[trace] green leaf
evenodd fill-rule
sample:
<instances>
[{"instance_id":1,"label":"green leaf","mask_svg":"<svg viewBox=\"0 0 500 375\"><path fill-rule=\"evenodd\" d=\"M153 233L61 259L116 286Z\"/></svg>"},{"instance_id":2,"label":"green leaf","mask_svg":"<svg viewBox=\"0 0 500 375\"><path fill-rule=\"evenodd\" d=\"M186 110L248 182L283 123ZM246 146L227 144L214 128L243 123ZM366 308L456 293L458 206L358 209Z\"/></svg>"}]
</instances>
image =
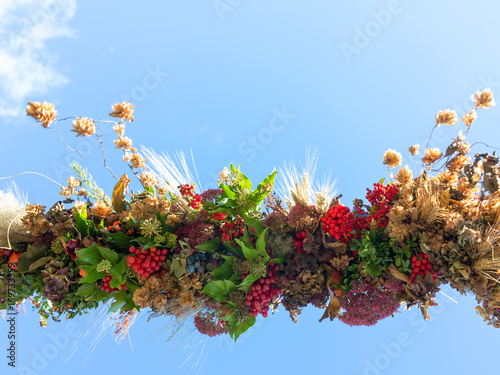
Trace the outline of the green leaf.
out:
<instances>
[{"instance_id":1,"label":"green leaf","mask_svg":"<svg viewBox=\"0 0 500 375\"><path fill-rule=\"evenodd\" d=\"M225 248L229 251L234 253L240 256L243 256L243 253L241 248L237 245L233 245L229 242L224 242L223 244Z\"/></svg>"},{"instance_id":2,"label":"green leaf","mask_svg":"<svg viewBox=\"0 0 500 375\"><path fill-rule=\"evenodd\" d=\"M231 172L236 173L241 177L239 184L241 189L246 189L250 190L252 186L252 184L249 178L245 175L231 163Z\"/></svg>"},{"instance_id":3,"label":"green leaf","mask_svg":"<svg viewBox=\"0 0 500 375\"><path fill-rule=\"evenodd\" d=\"M131 246L131 238L130 238L122 232L109 233L108 231L107 236L108 240L115 244L118 247L124 249L129 249Z\"/></svg>"},{"instance_id":4,"label":"green leaf","mask_svg":"<svg viewBox=\"0 0 500 375\"><path fill-rule=\"evenodd\" d=\"M127 256L123 257L121 261L113 265L112 266L109 271L109 274L114 278L121 280L123 275L124 275L126 268Z\"/></svg>"},{"instance_id":5,"label":"green leaf","mask_svg":"<svg viewBox=\"0 0 500 375\"><path fill-rule=\"evenodd\" d=\"M24 273L29 271L31 265L40 259L44 257L46 253L50 250L50 246L46 245L34 246L29 245L26 252L22 254L17 263L18 271Z\"/></svg>"},{"instance_id":6,"label":"green leaf","mask_svg":"<svg viewBox=\"0 0 500 375\"><path fill-rule=\"evenodd\" d=\"M252 274L250 274L238 285L238 289L242 290L248 293L250 290L250 286L256 281L260 278Z\"/></svg>"},{"instance_id":7,"label":"green leaf","mask_svg":"<svg viewBox=\"0 0 500 375\"><path fill-rule=\"evenodd\" d=\"M235 192L233 192L229 186L225 184L221 184L220 186L223 190L225 194L226 197L232 200L233 199L235 198Z\"/></svg>"},{"instance_id":8,"label":"green leaf","mask_svg":"<svg viewBox=\"0 0 500 375\"><path fill-rule=\"evenodd\" d=\"M261 234L264 229L264 227L259 220L252 218L245 214L242 214L241 216L248 227L248 228L252 228L255 230L255 234L258 236Z\"/></svg>"},{"instance_id":9,"label":"green leaf","mask_svg":"<svg viewBox=\"0 0 500 375\"><path fill-rule=\"evenodd\" d=\"M101 255L107 260L114 264L118 261L118 254L114 251L108 248L100 247L98 247L98 249Z\"/></svg>"},{"instance_id":10,"label":"green leaf","mask_svg":"<svg viewBox=\"0 0 500 375\"><path fill-rule=\"evenodd\" d=\"M266 246L265 239L266 233L268 228L266 228L259 236L256 243L256 249L260 256L265 257L263 258L269 257L269 256L266 251Z\"/></svg>"},{"instance_id":11,"label":"green leaf","mask_svg":"<svg viewBox=\"0 0 500 375\"><path fill-rule=\"evenodd\" d=\"M256 320L255 316L250 316L250 317L247 322L243 324L239 323L238 323L234 326L230 332L230 337L234 339L235 343L236 342L240 335L247 331L247 330L255 324Z\"/></svg>"},{"instance_id":12,"label":"green leaf","mask_svg":"<svg viewBox=\"0 0 500 375\"><path fill-rule=\"evenodd\" d=\"M87 212L86 210L87 204L85 204L82 209L82 210L79 211L75 209L75 221L77 222L81 220L86 220L87 218Z\"/></svg>"},{"instance_id":13,"label":"green leaf","mask_svg":"<svg viewBox=\"0 0 500 375\"><path fill-rule=\"evenodd\" d=\"M110 287L113 288L120 288L121 284L120 280L114 278L110 280Z\"/></svg>"},{"instance_id":14,"label":"green leaf","mask_svg":"<svg viewBox=\"0 0 500 375\"><path fill-rule=\"evenodd\" d=\"M233 261L228 261L226 258L226 260L222 265L222 266L218 268L211 272L210 273L211 275L217 279L230 279L233 274L234 274L233 265ZM228 258L233 258L234 260L234 257L230 257Z\"/></svg>"},{"instance_id":15,"label":"green leaf","mask_svg":"<svg viewBox=\"0 0 500 375\"><path fill-rule=\"evenodd\" d=\"M33 271L35 269L45 265L53 259L55 259L52 257L43 257L41 258L30 265L29 270L29 271Z\"/></svg>"},{"instance_id":16,"label":"green leaf","mask_svg":"<svg viewBox=\"0 0 500 375\"><path fill-rule=\"evenodd\" d=\"M236 284L230 280L224 280L225 284L225 288L228 293L230 293L236 290L237 288Z\"/></svg>"},{"instance_id":17,"label":"green leaf","mask_svg":"<svg viewBox=\"0 0 500 375\"><path fill-rule=\"evenodd\" d=\"M101 253L96 245L94 245L91 247L82 249L75 252L78 257L79 258L93 265L96 265L100 263L103 258L101 254Z\"/></svg>"},{"instance_id":18,"label":"green leaf","mask_svg":"<svg viewBox=\"0 0 500 375\"><path fill-rule=\"evenodd\" d=\"M220 302L224 302L228 300L228 292L226 289L226 284L224 280L218 280L216 281L212 281L210 282L203 288L202 293L208 295L213 298L217 301Z\"/></svg>"},{"instance_id":19,"label":"green leaf","mask_svg":"<svg viewBox=\"0 0 500 375\"><path fill-rule=\"evenodd\" d=\"M96 267L88 267L85 269L86 275L80 281L80 283L93 283L98 280L104 279L106 277L106 273L104 272L99 272L94 268Z\"/></svg>"},{"instance_id":20,"label":"green leaf","mask_svg":"<svg viewBox=\"0 0 500 375\"><path fill-rule=\"evenodd\" d=\"M244 243L240 240L239 239L235 239L236 243L240 246L246 259L251 260L260 258L259 257L259 255L255 249L253 249L246 247Z\"/></svg>"},{"instance_id":21,"label":"green leaf","mask_svg":"<svg viewBox=\"0 0 500 375\"><path fill-rule=\"evenodd\" d=\"M211 239L196 246L195 245L195 249L202 251L215 251L219 249L221 242L221 241L220 237L215 237Z\"/></svg>"},{"instance_id":22,"label":"green leaf","mask_svg":"<svg viewBox=\"0 0 500 375\"><path fill-rule=\"evenodd\" d=\"M95 288L93 283L85 283L87 284L82 284L78 289L76 293L76 295L86 297L90 295L95 292Z\"/></svg>"},{"instance_id":23,"label":"green leaf","mask_svg":"<svg viewBox=\"0 0 500 375\"><path fill-rule=\"evenodd\" d=\"M108 311L109 312L118 312L126 303L126 301L124 300L122 301L116 301L113 303L111 305Z\"/></svg>"}]
</instances>

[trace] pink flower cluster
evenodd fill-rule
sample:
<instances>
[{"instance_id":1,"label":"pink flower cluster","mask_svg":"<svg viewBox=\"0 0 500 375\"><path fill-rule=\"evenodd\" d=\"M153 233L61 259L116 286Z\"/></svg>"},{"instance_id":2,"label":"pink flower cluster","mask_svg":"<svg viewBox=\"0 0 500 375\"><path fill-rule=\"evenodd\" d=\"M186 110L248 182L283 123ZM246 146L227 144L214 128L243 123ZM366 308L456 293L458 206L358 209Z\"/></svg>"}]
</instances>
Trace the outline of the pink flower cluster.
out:
<instances>
[{"instance_id":1,"label":"pink flower cluster","mask_svg":"<svg viewBox=\"0 0 500 375\"><path fill-rule=\"evenodd\" d=\"M213 337L228 332L228 329L224 320L220 320L215 312L197 313L194 318L194 323L198 331L203 334Z\"/></svg>"},{"instance_id":2,"label":"pink flower cluster","mask_svg":"<svg viewBox=\"0 0 500 375\"><path fill-rule=\"evenodd\" d=\"M214 228L214 224L205 223L200 219L199 219L191 223L186 224L182 226L172 233L177 235L178 240L186 241L186 237L188 239L187 243L193 248L198 245L209 240L209 239L213 237Z\"/></svg>"},{"instance_id":3,"label":"pink flower cluster","mask_svg":"<svg viewBox=\"0 0 500 375\"><path fill-rule=\"evenodd\" d=\"M218 198L218 197L224 193L223 189L207 189L201 194L202 202L215 202Z\"/></svg>"},{"instance_id":4,"label":"pink flower cluster","mask_svg":"<svg viewBox=\"0 0 500 375\"><path fill-rule=\"evenodd\" d=\"M287 220L287 224L291 227L298 231L306 231L310 233L314 231L319 215L314 205L304 206L297 204L291 208L288 214Z\"/></svg>"},{"instance_id":5,"label":"pink flower cluster","mask_svg":"<svg viewBox=\"0 0 500 375\"><path fill-rule=\"evenodd\" d=\"M378 288L374 285L369 283L364 280L353 281L351 285L351 290L345 294L345 298L341 299L341 307L346 311L338 317L344 323L351 326L357 326L364 325L369 326L377 324L379 320L381 320L391 315L398 310L400 304L396 298L394 293L396 293L403 290L403 283L393 279L389 279L382 288Z\"/></svg>"}]
</instances>

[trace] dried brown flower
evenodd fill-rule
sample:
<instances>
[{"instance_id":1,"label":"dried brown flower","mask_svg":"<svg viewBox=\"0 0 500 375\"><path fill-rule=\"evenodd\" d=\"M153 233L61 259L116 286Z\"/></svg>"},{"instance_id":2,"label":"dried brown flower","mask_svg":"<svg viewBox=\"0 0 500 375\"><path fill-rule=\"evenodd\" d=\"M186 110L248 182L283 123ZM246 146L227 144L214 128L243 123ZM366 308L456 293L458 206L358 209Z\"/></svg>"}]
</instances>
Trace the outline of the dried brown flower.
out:
<instances>
[{"instance_id":1,"label":"dried brown flower","mask_svg":"<svg viewBox=\"0 0 500 375\"><path fill-rule=\"evenodd\" d=\"M221 173L218 174L219 178L218 179L220 183L224 183L228 182L230 174L230 173L227 167L224 167Z\"/></svg>"},{"instance_id":2,"label":"dried brown flower","mask_svg":"<svg viewBox=\"0 0 500 375\"><path fill-rule=\"evenodd\" d=\"M42 123L41 125L46 128L56 119L57 115L54 104L46 102L41 103L39 102L29 102L26 111L27 115L32 117L36 120Z\"/></svg>"},{"instance_id":3,"label":"dried brown flower","mask_svg":"<svg viewBox=\"0 0 500 375\"><path fill-rule=\"evenodd\" d=\"M465 114L462 118L462 120L465 125L470 127L472 124L477 118L477 114L475 109L471 109L469 113Z\"/></svg>"},{"instance_id":4,"label":"dried brown flower","mask_svg":"<svg viewBox=\"0 0 500 375\"><path fill-rule=\"evenodd\" d=\"M59 194L62 196L67 197L73 195L73 189L70 187L64 187L66 188L61 188L61 192Z\"/></svg>"},{"instance_id":5,"label":"dried brown flower","mask_svg":"<svg viewBox=\"0 0 500 375\"><path fill-rule=\"evenodd\" d=\"M146 167L145 163L147 159L143 157L143 156L137 153L129 154L131 153L126 153L123 158L124 161L131 164L132 168L139 168L146 169Z\"/></svg>"},{"instance_id":6,"label":"dried brown flower","mask_svg":"<svg viewBox=\"0 0 500 375\"><path fill-rule=\"evenodd\" d=\"M78 187L80 184L80 183L79 179L74 177L75 176L70 176L67 181L68 183L68 187L73 188L73 189Z\"/></svg>"},{"instance_id":7,"label":"dried brown flower","mask_svg":"<svg viewBox=\"0 0 500 375\"><path fill-rule=\"evenodd\" d=\"M458 121L458 119L456 111L454 110L446 109L448 110L439 111L437 115L436 116L436 126L440 126L442 124L451 126L455 125Z\"/></svg>"},{"instance_id":8,"label":"dried brown flower","mask_svg":"<svg viewBox=\"0 0 500 375\"><path fill-rule=\"evenodd\" d=\"M130 151L132 148L132 141L130 138L126 137L119 137L119 139L114 141L116 147L114 148L120 149L120 148L124 150L125 151Z\"/></svg>"},{"instance_id":9,"label":"dried brown flower","mask_svg":"<svg viewBox=\"0 0 500 375\"><path fill-rule=\"evenodd\" d=\"M398 173L395 175L395 179L402 184L407 184L411 182L413 178L413 176L412 172L409 168L408 165L403 166L405 167L399 169Z\"/></svg>"},{"instance_id":10,"label":"dried brown flower","mask_svg":"<svg viewBox=\"0 0 500 375\"><path fill-rule=\"evenodd\" d=\"M130 102L126 102L122 101L121 103L117 103L113 105L112 106L113 112L110 113L110 116L114 117L119 118L123 121L128 120L128 121L133 122L134 118L132 115L134 111L133 108L134 107Z\"/></svg>"},{"instance_id":11,"label":"dried brown flower","mask_svg":"<svg viewBox=\"0 0 500 375\"><path fill-rule=\"evenodd\" d=\"M95 124L94 124L93 120L86 117L77 117L77 120L73 121L73 127L72 131L77 133L77 136L83 136L88 137L94 134L96 130Z\"/></svg>"},{"instance_id":12,"label":"dried brown flower","mask_svg":"<svg viewBox=\"0 0 500 375\"><path fill-rule=\"evenodd\" d=\"M481 92L477 91L476 94L471 96L471 97L477 108L481 108L486 109L492 106L495 106L496 104L493 97L493 94L490 89L486 89Z\"/></svg>"},{"instance_id":13,"label":"dried brown flower","mask_svg":"<svg viewBox=\"0 0 500 375\"><path fill-rule=\"evenodd\" d=\"M419 144L417 144L412 146L407 150L412 154L410 155L416 156L419 152Z\"/></svg>"},{"instance_id":14,"label":"dried brown flower","mask_svg":"<svg viewBox=\"0 0 500 375\"><path fill-rule=\"evenodd\" d=\"M432 149L426 149L425 152L425 156L421 159L424 164L432 164L441 158L443 154L440 152L439 148L434 148Z\"/></svg>"},{"instance_id":15,"label":"dried brown flower","mask_svg":"<svg viewBox=\"0 0 500 375\"><path fill-rule=\"evenodd\" d=\"M402 158L401 154L392 149L388 149L384 154L383 159L383 163L387 165L388 165L389 168L392 168L396 166L401 166Z\"/></svg>"},{"instance_id":16,"label":"dried brown flower","mask_svg":"<svg viewBox=\"0 0 500 375\"><path fill-rule=\"evenodd\" d=\"M125 125L123 124L117 124L113 126L113 131L115 131L118 135L119 137L123 137L125 132Z\"/></svg>"},{"instance_id":17,"label":"dried brown flower","mask_svg":"<svg viewBox=\"0 0 500 375\"><path fill-rule=\"evenodd\" d=\"M143 172L139 177L139 178L141 182L144 187L150 187L154 186L157 182L157 181L153 173L151 172Z\"/></svg>"},{"instance_id":18,"label":"dried brown flower","mask_svg":"<svg viewBox=\"0 0 500 375\"><path fill-rule=\"evenodd\" d=\"M113 209L105 204L105 203L101 201L98 201L93 204L92 208L92 212L94 216L104 219L113 213Z\"/></svg>"}]
</instances>

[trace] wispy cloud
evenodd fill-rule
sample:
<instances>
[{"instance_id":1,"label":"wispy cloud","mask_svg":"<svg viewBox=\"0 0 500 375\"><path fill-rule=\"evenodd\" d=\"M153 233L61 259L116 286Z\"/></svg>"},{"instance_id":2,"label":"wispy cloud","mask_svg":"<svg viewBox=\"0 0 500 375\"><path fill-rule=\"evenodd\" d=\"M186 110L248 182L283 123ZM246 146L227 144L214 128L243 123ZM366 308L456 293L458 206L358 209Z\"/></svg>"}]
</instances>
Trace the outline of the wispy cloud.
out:
<instances>
[{"instance_id":1,"label":"wispy cloud","mask_svg":"<svg viewBox=\"0 0 500 375\"><path fill-rule=\"evenodd\" d=\"M58 71L56 54L50 52L46 44L48 40L59 37L75 37L75 31L68 26L68 22L76 12L76 0L0 0L0 116L10 117L19 115L24 109L25 101L28 96L45 94L49 89L67 83L68 79Z\"/></svg>"}]
</instances>

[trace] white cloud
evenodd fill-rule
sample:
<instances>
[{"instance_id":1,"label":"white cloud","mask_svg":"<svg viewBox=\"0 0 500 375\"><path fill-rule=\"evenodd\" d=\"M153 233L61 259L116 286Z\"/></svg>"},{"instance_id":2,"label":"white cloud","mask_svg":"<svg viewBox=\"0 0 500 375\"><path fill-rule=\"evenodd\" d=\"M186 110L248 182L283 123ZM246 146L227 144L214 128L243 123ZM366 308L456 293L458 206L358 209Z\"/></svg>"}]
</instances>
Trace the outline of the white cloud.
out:
<instances>
[{"instance_id":1,"label":"white cloud","mask_svg":"<svg viewBox=\"0 0 500 375\"><path fill-rule=\"evenodd\" d=\"M75 31L68 26L68 22L73 16L76 10L76 0L0 0L0 116L16 116L24 112L26 97L45 94L49 89L67 83L68 79L58 71L56 64L57 56L49 51L46 44L48 40L58 37L75 37Z\"/></svg>"}]
</instances>

